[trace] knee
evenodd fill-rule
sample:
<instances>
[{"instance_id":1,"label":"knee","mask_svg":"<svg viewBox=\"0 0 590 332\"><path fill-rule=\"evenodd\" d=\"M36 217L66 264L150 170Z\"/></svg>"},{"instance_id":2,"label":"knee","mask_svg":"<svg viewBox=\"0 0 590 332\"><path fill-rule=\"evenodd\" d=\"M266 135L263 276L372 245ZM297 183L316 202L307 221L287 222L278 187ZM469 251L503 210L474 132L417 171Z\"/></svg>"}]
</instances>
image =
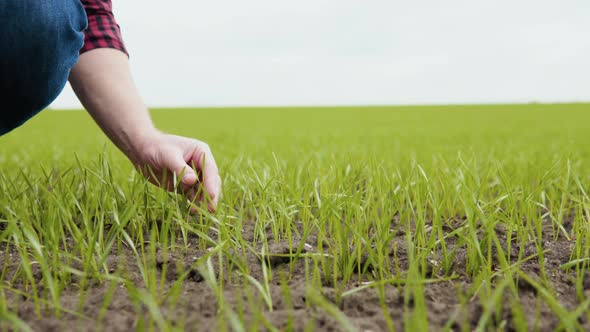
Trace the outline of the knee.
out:
<instances>
[{"instance_id":1,"label":"knee","mask_svg":"<svg viewBox=\"0 0 590 332\"><path fill-rule=\"evenodd\" d=\"M79 0L51 0L49 1L26 1L29 7L30 21L22 29L24 35L22 40L36 59L32 63L41 66L40 71L47 71L69 69L77 62L78 54L84 43L84 36L83 32L86 27L87 21L84 10Z\"/></svg>"},{"instance_id":2,"label":"knee","mask_svg":"<svg viewBox=\"0 0 590 332\"><path fill-rule=\"evenodd\" d=\"M42 83L46 89L38 92L40 107L45 107L58 96L65 85L71 69L78 61L79 51L84 45L84 36L83 32L86 27L87 21L84 10L79 0L54 0L52 1L34 1L36 9L34 17L35 22L30 27L31 44L37 55L30 62L36 72L38 82Z\"/></svg>"},{"instance_id":3,"label":"knee","mask_svg":"<svg viewBox=\"0 0 590 332\"><path fill-rule=\"evenodd\" d=\"M66 83L71 69L77 61L79 51L83 45L84 39L83 31L86 27L87 19L83 8L79 0L49 0L45 1L1 0L6 2L0 4L0 21L6 21L5 28L0 33L0 41L8 47L0 48L0 72L4 73L0 79L0 88L9 96L7 101L14 111L0 119L3 123L10 122L12 127L18 125L47 106L59 95Z\"/></svg>"}]
</instances>

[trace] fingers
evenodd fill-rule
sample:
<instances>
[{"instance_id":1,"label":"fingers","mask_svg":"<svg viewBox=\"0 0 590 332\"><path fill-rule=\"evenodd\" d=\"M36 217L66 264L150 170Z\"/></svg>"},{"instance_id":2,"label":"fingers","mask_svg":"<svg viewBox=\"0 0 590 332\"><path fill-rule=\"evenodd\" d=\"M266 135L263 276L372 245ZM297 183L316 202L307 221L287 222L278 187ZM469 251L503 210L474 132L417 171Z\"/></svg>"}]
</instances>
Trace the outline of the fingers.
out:
<instances>
[{"instance_id":1,"label":"fingers","mask_svg":"<svg viewBox=\"0 0 590 332\"><path fill-rule=\"evenodd\" d=\"M195 185L198 179L197 175L194 171L185 161L181 153L175 153L171 148L169 156L164 156L165 163L167 164L166 167L171 171L178 177L183 177L180 179L181 189L183 190L187 190Z\"/></svg>"},{"instance_id":2,"label":"fingers","mask_svg":"<svg viewBox=\"0 0 590 332\"><path fill-rule=\"evenodd\" d=\"M178 178L182 175L179 188L187 197L192 202L198 201L206 203L209 211L214 212L217 206L221 192L221 180L216 162L210 149L207 144L195 140L191 140L190 148L186 146L182 149L170 148L172 149L162 149L160 159L168 170L174 173ZM185 159L188 155L183 155L182 151L193 150L189 158ZM190 163L194 169L189 166Z\"/></svg>"},{"instance_id":3,"label":"fingers","mask_svg":"<svg viewBox=\"0 0 590 332\"><path fill-rule=\"evenodd\" d=\"M202 173L202 181L205 191L205 197L208 196L208 207L211 212L215 211L221 191L221 180L216 162L210 149L206 144L202 145L199 158L199 164L198 166Z\"/></svg>"},{"instance_id":4,"label":"fingers","mask_svg":"<svg viewBox=\"0 0 590 332\"><path fill-rule=\"evenodd\" d=\"M217 204L219 195L216 196L215 199L211 199L209 195L205 191L201 185L199 189L191 189L187 195L190 206L190 210L191 214L195 214L199 212L200 208L203 208L203 204L207 204L207 209L212 213L216 211Z\"/></svg>"},{"instance_id":5,"label":"fingers","mask_svg":"<svg viewBox=\"0 0 590 332\"><path fill-rule=\"evenodd\" d=\"M168 190L183 193L193 204L197 200L206 204L209 211L214 212L217 206L221 192L221 180L216 162L208 145L200 141L184 137L171 135L161 135L152 143L153 147L147 154L141 156L138 163L142 165L142 172L150 182ZM196 211L196 207L191 210Z\"/></svg>"}]
</instances>

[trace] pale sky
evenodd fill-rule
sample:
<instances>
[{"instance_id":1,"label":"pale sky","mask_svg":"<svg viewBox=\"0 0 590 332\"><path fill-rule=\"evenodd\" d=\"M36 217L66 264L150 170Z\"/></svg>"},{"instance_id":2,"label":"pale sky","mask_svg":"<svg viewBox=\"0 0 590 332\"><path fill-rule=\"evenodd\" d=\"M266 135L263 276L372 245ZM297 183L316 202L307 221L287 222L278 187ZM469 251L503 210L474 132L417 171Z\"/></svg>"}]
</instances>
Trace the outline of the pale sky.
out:
<instances>
[{"instance_id":1,"label":"pale sky","mask_svg":"<svg viewBox=\"0 0 590 332\"><path fill-rule=\"evenodd\" d=\"M586 0L403 1L385 0L298 0L294 1L264 0L203 1L199 0L113 0L115 12L131 55L132 70L137 84L147 104L153 107L196 106L335 105L475 103L590 101L590 1ZM54 104L53 108L80 108L69 86Z\"/></svg>"}]
</instances>

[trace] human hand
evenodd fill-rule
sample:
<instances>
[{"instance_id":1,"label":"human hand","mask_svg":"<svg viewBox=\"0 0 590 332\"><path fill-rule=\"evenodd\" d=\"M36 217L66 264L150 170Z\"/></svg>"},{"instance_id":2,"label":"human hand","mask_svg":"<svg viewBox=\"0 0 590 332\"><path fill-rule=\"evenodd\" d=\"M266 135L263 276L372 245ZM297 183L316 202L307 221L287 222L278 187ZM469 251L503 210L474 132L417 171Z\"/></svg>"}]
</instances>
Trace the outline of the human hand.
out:
<instances>
[{"instance_id":1,"label":"human hand","mask_svg":"<svg viewBox=\"0 0 590 332\"><path fill-rule=\"evenodd\" d=\"M132 80L127 54L113 49L97 49L81 55L69 78L73 88L85 107L106 134L114 143L152 183L169 190L177 190L185 194L191 201L198 200L206 202L210 211L215 210L221 191L221 181L215 161L209 147L203 142L193 139L161 133L154 127L150 115ZM175 187L174 178L180 178Z\"/></svg>"},{"instance_id":2,"label":"human hand","mask_svg":"<svg viewBox=\"0 0 590 332\"><path fill-rule=\"evenodd\" d=\"M137 149L129 154L130 159L149 181L154 184L170 191L178 190L185 194L191 202L198 201L207 203L209 211L215 212L221 191L221 179L212 152L207 144L199 140L156 132L143 138L141 144L136 145ZM174 178L179 179L175 188ZM195 207L191 211L196 212Z\"/></svg>"}]
</instances>

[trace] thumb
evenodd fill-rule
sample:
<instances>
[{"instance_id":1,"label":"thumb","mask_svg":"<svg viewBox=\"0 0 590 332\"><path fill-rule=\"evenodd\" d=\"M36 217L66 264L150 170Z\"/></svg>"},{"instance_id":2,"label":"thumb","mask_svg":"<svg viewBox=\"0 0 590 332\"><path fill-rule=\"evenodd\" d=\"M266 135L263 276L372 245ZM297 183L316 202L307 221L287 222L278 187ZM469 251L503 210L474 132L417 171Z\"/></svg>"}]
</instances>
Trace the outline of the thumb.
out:
<instances>
[{"instance_id":1,"label":"thumb","mask_svg":"<svg viewBox=\"0 0 590 332\"><path fill-rule=\"evenodd\" d=\"M196 173L193 170L185 161L180 154L175 154L173 157L168 159L168 168L178 177L183 176L180 180L181 184L186 187L192 186L196 183L198 178Z\"/></svg>"},{"instance_id":2,"label":"thumb","mask_svg":"<svg viewBox=\"0 0 590 332\"><path fill-rule=\"evenodd\" d=\"M182 184L186 186L192 186L196 183L198 178L194 171L189 166L185 164L184 168L184 172L181 181ZM180 174L181 173L177 174L180 175Z\"/></svg>"}]
</instances>

